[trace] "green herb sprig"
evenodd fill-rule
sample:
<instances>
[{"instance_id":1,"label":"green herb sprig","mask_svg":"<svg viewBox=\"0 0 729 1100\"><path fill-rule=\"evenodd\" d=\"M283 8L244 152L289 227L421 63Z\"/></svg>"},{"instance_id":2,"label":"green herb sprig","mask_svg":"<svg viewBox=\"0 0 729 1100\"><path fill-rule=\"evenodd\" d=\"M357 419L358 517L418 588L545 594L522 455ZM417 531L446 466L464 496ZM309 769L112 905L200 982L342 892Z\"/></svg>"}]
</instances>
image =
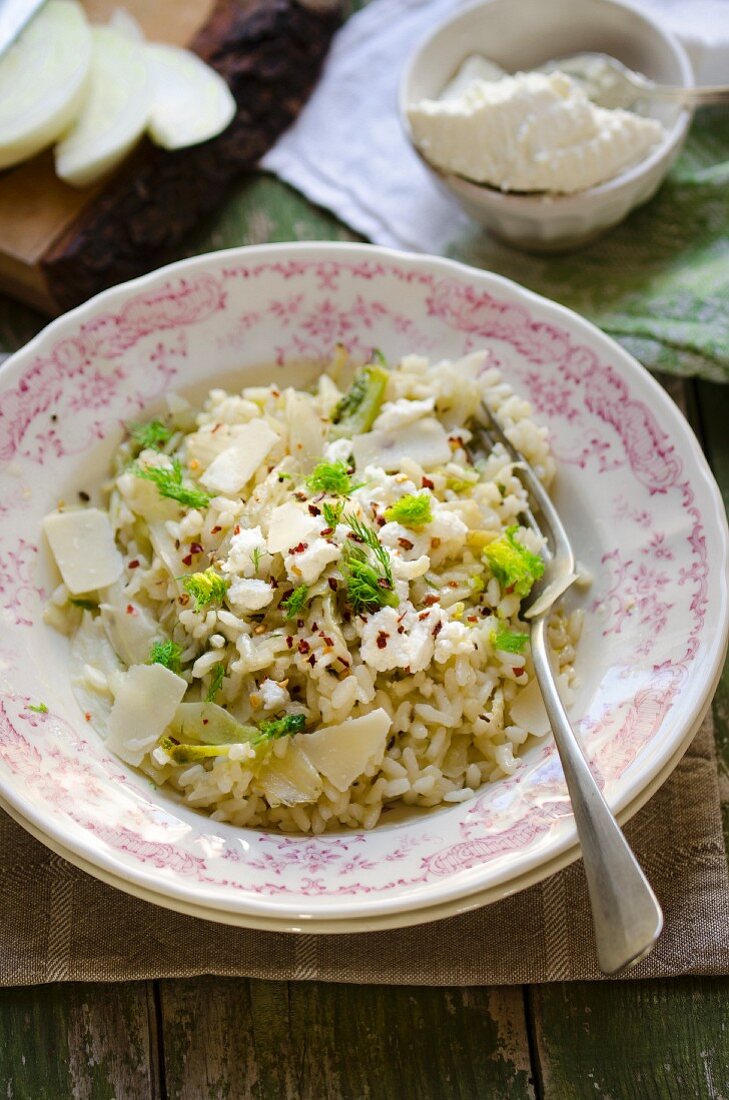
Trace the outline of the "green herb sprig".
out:
<instances>
[{"instance_id":1,"label":"green herb sprig","mask_svg":"<svg viewBox=\"0 0 729 1100\"><path fill-rule=\"evenodd\" d=\"M169 639L159 641L155 641L151 646L147 662L149 664L159 664L173 672L179 674L181 667L182 646Z\"/></svg>"},{"instance_id":2,"label":"green herb sprig","mask_svg":"<svg viewBox=\"0 0 729 1100\"><path fill-rule=\"evenodd\" d=\"M216 572L211 566L204 571L187 575L181 578L184 591L195 598L195 610L199 611L215 603L220 604L224 598L230 581Z\"/></svg>"},{"instance_id":3,"label":"green herb sprig","mask_svg":"<svg viewBox=\"0 0 729 1100\"><path fill-rule=\"evenodd\" d=\"M205 508L210 502L211 496L199 488L183 484L183 477L182 468L179 460L174 458L169 467L134 464L131 468L131 472L136 476L151 482L157 487L160 496L174 500L181 504L191 508Z\"/></svg>"},{"instance_id":4,"label":"green herb sprig","mask_svg":"<svg viewBox=\"0 0 729 1100\"><path fill-rule=\"evenodd\" d=\"M170 439L173 433L160 419L154 419L146 423L135 423L128 425L129 434L141 450L148 449L160 450Z\"/></svg>"},{"instance_id":5,"label":"green herb sprig","mask_svg":"<svg viewBox=\"0 0 729 1100\"><path fill-rule=\"evenodd\" d=\"M406 494L385 510L385 519L389 522L397 522L409 528L420 528L432 522L432 514L431 499L428 493L419 493L415 494Z\"/></svg>"},{"instance_id":6,"label":"green herb sprig","mask_svg":"<svg viewBox=\"0 0 729 1100\"><path fill-rule=\"evenodd\" d=\"M341 566L347 588L348 599L357 613L386 606L398 607L399 600L394 588L394 583L389 553L381 543L374 528L352 515L343 515L343 521L348 525L355 536L355 540L348 539L343 548Z\"/></svg>"},{"instance_id":7,"label":"green herb sprig","mask_svg":"<svg viewBox=\"0 0 729 1100\"><path fill-rule=\"evenodd\" d=\"M305 583L295 588L289 597L281 602L281 607L287 620L295 619L299 616L305 605L309 594L309 588Z\"/></svg>"}]
</instances>

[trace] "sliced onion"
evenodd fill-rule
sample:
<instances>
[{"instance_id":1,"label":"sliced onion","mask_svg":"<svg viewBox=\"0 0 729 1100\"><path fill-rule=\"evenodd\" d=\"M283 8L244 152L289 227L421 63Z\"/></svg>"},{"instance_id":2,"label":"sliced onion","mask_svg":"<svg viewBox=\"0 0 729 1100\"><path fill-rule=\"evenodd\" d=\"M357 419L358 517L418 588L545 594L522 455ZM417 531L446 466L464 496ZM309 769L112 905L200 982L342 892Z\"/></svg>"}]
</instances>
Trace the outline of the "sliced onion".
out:
<instances>
[{"instance_id":1,"label":"sliced onion","mask_svg":"<svg viewBox=\"0 0 729 1100\"><path fill-rule=\"evenodd\" d=\"M92 54L91 33L83 9L75 0L49 0L0 59L0 168L4 168L28 158L56 140L74 122L86 97Z\"/></svg>"},{"instance_id":2,"label":"sliced onion","mask_svg":"<svg viewBox=\"0 0 729 1100\"><path fill-rule=\"evenodd\" d=\"M146 51L154 79L154 99L148 132L155 143L167 149L176 149L197 144L215 137L229 125L236 113L236 103L226 83L220 75L189 50L169 45L154 44L147 46Z\"/></svg>"},{"instance_id":3,"label":"sliced onion","mask_svg":"<svg viewBox=\"0 0 729 1100\"><path fill-rule=\"evenodd\" d=\"M150 116L152 101L152 83L146 58L146 48L122 33L109 27L94 27L92 31L93 44L90 91L79 118L66 137L56 147L56 171L60 178L75 186L88 186L109 173L127 154L143 134Z\"/></svg>"}]
</instances>

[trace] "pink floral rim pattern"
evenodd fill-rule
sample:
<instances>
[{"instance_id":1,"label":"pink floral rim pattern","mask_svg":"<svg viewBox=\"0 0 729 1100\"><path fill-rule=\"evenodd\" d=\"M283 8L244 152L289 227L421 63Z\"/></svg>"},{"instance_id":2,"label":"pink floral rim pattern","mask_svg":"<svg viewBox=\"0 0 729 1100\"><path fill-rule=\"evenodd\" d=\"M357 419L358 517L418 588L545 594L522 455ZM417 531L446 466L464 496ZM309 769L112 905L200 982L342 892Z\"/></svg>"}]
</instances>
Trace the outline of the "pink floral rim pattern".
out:
<instances>
[{"instance_id":1,"label":"pink floral rim pattern","mask_svg":"<svg viewBox=\"0 0 729 1100\"><path fill-rule=\"evenodd\" d=\"M600 556L605 583L598 585L591 609L606 645L620 641L622 677L628 682L618 704L596 701L581 724L603 784L616 783L660 732L700 653L708 602L709 568L704 518L677 450L646 403L633 395L623 375L560 325L542 320L511 293L500 297L461 276L395 260L294 259L223 263L215 271L195 272L127 297L117 312L101 312L35 358L13 385L0 386L0 461L28 469L84 455L97 442L118 431L120 423L183 379L197 329L216 319L216 350L229 356L275 329L271 358L279 365L326 361L334 344L344 342L357 357L389 335L410 351L435 352L446 338L454 354L485 345L551 431L559 462L604 483L606 516L622 531L632 531L629 552L614 542ZM82 736L61 714L29 712L30 695L8 690L0 694L0 765L43 805L102 845L149 870L162 868L199 885L256 896L314 897L384 895L443 879L542 844L570 811L554 747L544 742L529 765L502 782L499 800L489 790L447 814L458 821L456 835L441 812L385 830L376 854L367 834L299 838L247 833L243 844L235 831L202 819L181 831L175 804L148 795L87 728ZM0 538L0 608L19 635L39 622L43 590L36 578L37 541L32 522L21 539L12 533ZM685 619L682 650L667 657L658 644L669 617L680 614ZM2 497L8 519L27 507L12 478L2 473ZM656 499L681 514L680 534L664 529L652 511ZM260 280L275 283L276 293L244 309L245 292ZM103 809L109 781L126 797L116 815ZM388 292L397 283L419 296L417 311ZM135 369L134 355L143 356L144 370Z\"/></svg>"}]
</instances>

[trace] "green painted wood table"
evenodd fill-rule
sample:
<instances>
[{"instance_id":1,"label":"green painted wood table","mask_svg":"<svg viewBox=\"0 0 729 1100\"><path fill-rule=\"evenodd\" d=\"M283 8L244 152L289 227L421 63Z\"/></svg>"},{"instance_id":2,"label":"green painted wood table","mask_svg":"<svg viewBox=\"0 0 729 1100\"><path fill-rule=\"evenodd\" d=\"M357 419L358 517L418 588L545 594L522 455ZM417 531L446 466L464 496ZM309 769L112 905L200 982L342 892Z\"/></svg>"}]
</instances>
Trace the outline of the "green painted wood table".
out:
<instances>
[{"instance_id":1,"label":"green painted wood table","mask_svg":"<svg viewBox=\"0 0 729 1100\"><path fill-rule=\"evenodd\" d=\"M729 977L638 982L572 983L523 987L477 988L372 987L207 978L117 984L62 984L0 990L0 1095L11 1100L102 1100L249 1098L253 1100L425 1100L442 1097L457 1100L541 1097L558 1100L670 1097L729 1098ZM257 176L241 182L219 214L187 243L189 254L244 243L309 239L353 239L346 229L275 180ZM729 501L729 386L662 379L700 436L725 497ZM0 298L0 350L14 350L36 333L45 320L31 311ZM727 840L729 836L729 673L727 669L714 703Z\"/></svg>"}]
</instances>

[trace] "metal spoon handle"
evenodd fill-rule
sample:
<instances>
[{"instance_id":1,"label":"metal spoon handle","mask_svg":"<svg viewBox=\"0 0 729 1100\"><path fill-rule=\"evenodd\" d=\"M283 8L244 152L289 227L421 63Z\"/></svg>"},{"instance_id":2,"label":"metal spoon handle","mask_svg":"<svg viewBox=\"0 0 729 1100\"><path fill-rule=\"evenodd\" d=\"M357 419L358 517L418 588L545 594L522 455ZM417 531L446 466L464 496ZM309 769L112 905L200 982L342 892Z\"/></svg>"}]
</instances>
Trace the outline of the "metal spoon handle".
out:
<instances>
[{"instance_id":1,"label":"metal spoon handle","mask_svg":"<svg viewBox=\"0 0 729 1100\"><path fill-rule=\"evenodd\" d=\"M729 85L701 86L691 88L660 85L646 82L645 94L655 100L680 103L690 106L698 106L714 104L729 104ZM643 89L642 81L636 88Z\"/></svg>"},{"instance_id":2,"label":"metal spoon handle","mask_svg":"<svg viewBox=\"0 0 729 1100\"><path fill-rule=\"evenodd\" d=\"M531 622L531 650L537 678L562 764L569 792L581 846L590 899L599 965L605 974L613 974L637 963L650 952L662 930L663 916L659 903L599 789L572 728L559 695L547 648L545 616L539 616Z\"/></svg>"}]
</instances>

